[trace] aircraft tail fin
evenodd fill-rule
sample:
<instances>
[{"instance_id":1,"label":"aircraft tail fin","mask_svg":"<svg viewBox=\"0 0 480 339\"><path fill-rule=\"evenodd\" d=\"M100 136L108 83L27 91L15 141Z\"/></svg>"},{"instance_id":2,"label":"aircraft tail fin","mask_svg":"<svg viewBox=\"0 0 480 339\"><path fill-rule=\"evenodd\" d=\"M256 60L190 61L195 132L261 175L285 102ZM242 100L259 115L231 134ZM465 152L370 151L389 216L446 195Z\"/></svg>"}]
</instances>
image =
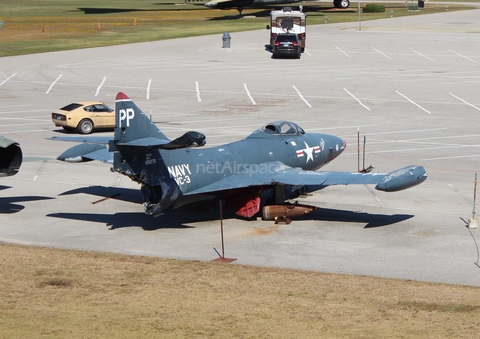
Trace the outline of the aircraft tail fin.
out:
<instances>
[{"instance_id":1,"label":"aircraft tail fin","mask_svg":"<svg viewBox=\"0 0 480 339\"><path fill-rule=\"evenodd\" d=\"M127 95L122 92L119 92L116 97L115 112L116 125L114 135L114 142L117 144L121 144L135 146L152 146L161 145L169 142L169 140L160 130L160 129L151 122L150 118L145 115L142 111Z\"/></svg>"}]
</instances>

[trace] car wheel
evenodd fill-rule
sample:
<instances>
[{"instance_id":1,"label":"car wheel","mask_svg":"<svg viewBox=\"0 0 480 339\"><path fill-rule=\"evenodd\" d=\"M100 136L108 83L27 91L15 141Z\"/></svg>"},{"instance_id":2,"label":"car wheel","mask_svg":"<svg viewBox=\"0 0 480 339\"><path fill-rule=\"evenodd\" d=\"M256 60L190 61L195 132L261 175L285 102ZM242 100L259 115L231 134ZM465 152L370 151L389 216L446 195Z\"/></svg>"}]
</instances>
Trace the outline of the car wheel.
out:
<instances>
[{"instance_id":1,"label":"car wheel","mask_svg":"<svg viewBox=\"0 0 480 339\"><path fill-rule=\"evenodd\" d=\"M336 5L335 3L335 7L342 9L345 9L349 7L350 3L350 1L348 0L337 0Z\"/></svg>"},{"instance_id":2,"label":"car wheel","mask_svg":"<svg viewBox=\"0 0 480 339\"><path fill-rule=\"evenodd\" d=\"M63 125L63 129L67 132L71 132L75 130L75 128L64 126Z\"/></svg>"},{"instance_id":3,"label":"car wheel","mask_svg":"<svg viewBox=\"0 0 480 339\"><path fill-rule=\"evenodd\" d=\"M93 130L93 122L89 119L85 119L81 120L78 126L78 129L81 134L88 134L92 132Z\"/></svg>"}]
</instances>

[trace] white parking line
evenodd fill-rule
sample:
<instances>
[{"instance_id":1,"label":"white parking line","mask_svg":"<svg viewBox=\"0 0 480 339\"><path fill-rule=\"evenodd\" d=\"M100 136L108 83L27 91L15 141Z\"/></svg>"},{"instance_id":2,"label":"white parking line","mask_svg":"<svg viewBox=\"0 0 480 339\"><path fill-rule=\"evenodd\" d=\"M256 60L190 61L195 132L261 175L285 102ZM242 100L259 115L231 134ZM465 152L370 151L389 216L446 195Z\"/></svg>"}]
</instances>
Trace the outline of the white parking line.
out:
<instances>
[{"instance_id":1,"label":"white parking line","mask_svg":"<svg viewBox=\"0 0 480 339\"><path fill-rule=\"evenodd\" d=\"M358 103L369 111L371 111L371 109L365 105L357 98L345 88L343 88L351 97L355 99Z\"/></svg>"},{"instance_id":2,"label":"white parking line","mask_svg":"<svg viewBox=\"0 0 480 339\"><path fill-rule=\"evenodd\" d=\"M200 102L201 102L201 98L200 94L199 85L198 81L195 82L197 97L197 101Z\"/></svg>"},{"instance_id":3,"label":"white parking line","mask_svg":"<svg viewBox=\"0 0 480 339\"><path fill-rule=\"evenodd\" d=\"M345 55L349 58L351 58L351 56L349 55L337 46L334 47L336 48Z\"/></svg>"},{"instance_id":4,"label":"white parking line","mask_svg":"<svg viewBox=\"0 0 480 339\"><path fill-rule=\"evenodd\" d=\"M292 86L300 97L306 104L308 107L312 108L312 107L309 103L303 96L297 88L293 85Z\"/></svg>"},{"instance_id":5,"label":"white parking line","mask_svg":"<svg viewBox=\"0 0 480 339\"><path fill-rule=\"evenodd\" d=\"M464 148L467 146L463 145L459 145L455 146L451 146L431 147L427 147L423 148L419 147L418 148L400 149L383 150L377 151L370 151L370 153L375 154L379 154L398 153L402 153L409 152L407 153L416 152L422 152L434 150L438 150L455 149ZM355 152L345 153L341 154L343 155L347 155L351 156L353 155L357 155L358 153L356 150Z\"/></svg>"},{"instance_id":6,"label":"white parking line","mask_svg":"<svg viewBox=\"0 0 480 339\"><path fill-rule=\"evenodd\" d=\"M49 125L53 123L51 121L39 120L38 121L30 123L11 124L2 124L3 127L9 127L9 128L13 126L27 126L34 125L32 126L45 125Z\"/></svg>"},{"instance_id":7,"label":"white parking line","mask_svg":"<svg viewBox=\"0 0 480 339\"><path fill-rule=\"evenodd\" d=\"M12 135L24 133L31 133L35 132L38 133L45 133L45 129L41 129L43 130L27 130L15 131L1 132L0 130L0 135L8 135L12 134Z\"/></svg>"},{"instance_id":8,"label":"white parking line","mask_svg":"<svg viewBox=\"0 0 480 339\"><path fill-rule=\"evenodd\" d=\"M306 53L310 58L311 56L311 54L306 50L308 49L304 49L304 53Z\"/></svg>"},{"instance_id":9,"label":"white parking line","mask_svg":"<svg viewBox=\"0 0 480 339\"><path fill-rule=\"evenodd\" d=\"M8 78L2 82L0 83L0 87L1 86L15 76L17 73L15 73Z\"/></svg>"},{"instance_id":10,"label":"white parking line","mask_svg":"<svg viewBox=\"0 0 480 339\"><path fill-rule=\"evenodd\" d=\"M389 57L389 56L384 53L373 47L371 48L373 49L380 54L391 60L393 60L393 59Z\"/></svg>"},{"instance_id":11,"label":"white parking line","mask_svg":"<svg viewBox=\"0 0 480 339\"><path fill-rule=\"evenodd\" d=\"M98 96L99 92L106 80L106 76L104 76L102 81L100 85L97 88L95 95L95 97Z\"/></svg>"},{"instance_id":12,"label":"white parking line","mask_svg":"<svg viewBox=\"0 0 480 339\"><path fill-rule=\"evenodd\" d=\"M419 159L422 161L428 161L439 160L454 159L465 158L469 158L480 157L480 155L467 155L465 156L459 156L443 157L431 158Z\"/></svg>"},{"instance_id":13,"label":"white parking line","mask_svg":"<svg viewBox=\"0 0 480 339\"><path fill-rule=\"evenodd\" d=\"M386 132L384 131L380 132L368 133L369 137L371 135L375 135L394 134L400 134L411 133L426 132L443 130L447 130L449 128L443 127L445 128L434 128L428 129L408 130L390 131Z\"/></svg>"},{"instance_id":14,"label":"white parking line","mask_svg":"<svg viewBox=\"0 0 480 339\"><path fill-rule=\"evenodd\" d=\"M149 79L147 86L146 97L147 100L149 100L150 96L150 91L152 79Z\"/></svg>"},{"instance_id":15,"label":"white parking line","mask_svg":"<svg viewBox=\"0 0 480 339\"><path fill-rule=\"evenodd\" d=\"M433 62L435 62L435 60L417 51L412 48L410 48L412 51L420 55L421 56L422 56L432 61Z\"/></svg>"},{"instance_id":16,"label":"white parking line","mask_svg":"<svg viewBox=\"0 0 480 339\"><path fill-rule=\"evenodd\" d=\"M478 64L478 62L463 55L461 55L461 54L449 49L447 50L457 55L470 61Z\"/></svg>"},{"instance_id":17,"label":"white parking line","mask_svg":"<svg viewBox=\"0 0 480 339\"><path fill-rule=\"evenodd\" d=\"M11 114L28 113L41 112L45 112L45 109L42 109L38 110L30 110L12 111L0 111L0 114ZM33 105L29 105L27 106L31 106Z\"/></svg>"},{"instance_id":18,"label":"white parking line","mask_svg":"<svg viewBox=\"0 0 480 339\"><path fill-rule=\"evenodd\" d=\"M60 74L57 78L49 87L45 93L46 94L48 94L56 83L58 82L63 75L64 74Z\"/></svg>"},{"instance_id":19,"label":"white parking line","mask_svg":"<svg viewBox=\"0 0 480 339\"><path fill-rule=\"evenodd\" d=\"M406 99L407 100L413 104L429 114L433 114L431 112L424 108L407 97L398 91L396 90L395 92Z\"/></svg>"},{"instance_id":20,"label":"white parking line","mask_svg":"<svg viewBox=\"0 0 480 339\"><path fill-rule=\"evenodd\" d=\"M251 101L253 105L256 105L256 103L250 93L247 87L246 83L244 83L244 87L247 93L247 95Z\"/></svg>"},{"instance_id":21,"label":"white parking line","mask_svg":"<svg viewBox=\"0 0 480 339\"><path fill-rule=\"evenodd\" d=\"M466 101L451 93L448 93L452 96L468 105L478 110L480 110L480 108Z\"/></svg>"},{"instance_id":22,"label":"white parking line","mask_svg":"<svg viewBox=\"0 0 480 339\"><path fill-rule=\"evenodd\" d=\"M391 140L379 142L380 143L421 143L433 145L452 145L465 147L472 146L478 146L476 145L460 143L456 140L461 139L466 139L469 141L474 140L472 141L477 141L480 136L479 134L472 134L470 135L462 135L440 136L424 138L417 138L397 140ZM448 140L449 143L440 143Z\"/></svg>"}]
</instances>

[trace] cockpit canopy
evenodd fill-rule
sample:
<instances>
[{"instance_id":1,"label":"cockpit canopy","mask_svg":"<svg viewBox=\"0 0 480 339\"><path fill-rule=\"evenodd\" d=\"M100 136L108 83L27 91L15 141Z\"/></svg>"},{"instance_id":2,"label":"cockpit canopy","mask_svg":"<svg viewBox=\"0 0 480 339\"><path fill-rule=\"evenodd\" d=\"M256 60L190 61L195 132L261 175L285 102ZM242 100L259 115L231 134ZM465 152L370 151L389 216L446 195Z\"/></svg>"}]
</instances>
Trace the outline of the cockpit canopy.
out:
<instances>
[{"instance_id":1,"label":"cockpit canopy","mask_svg":"<svg viewBox=\"0 0 480 339\"><path fill-rule=\"evenodd\" d=\"M305 134L305 131L301 127L294 123L289 121L275 121L267 124L262 127L251 134L250 137L256 137L265 136L265 134L275 136L273 135L286 136L293 136Z\"/></svg>"}]
</instances>

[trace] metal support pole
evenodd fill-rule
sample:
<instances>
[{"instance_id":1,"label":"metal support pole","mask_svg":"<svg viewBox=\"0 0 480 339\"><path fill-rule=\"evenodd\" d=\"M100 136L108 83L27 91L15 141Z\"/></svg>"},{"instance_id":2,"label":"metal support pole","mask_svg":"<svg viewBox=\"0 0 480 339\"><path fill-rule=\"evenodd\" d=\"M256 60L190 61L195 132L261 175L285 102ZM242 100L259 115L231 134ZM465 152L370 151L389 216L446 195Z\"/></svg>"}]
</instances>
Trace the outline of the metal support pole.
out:
<instances>
[{"instance_id":1,"label":"metal support pole","mask_svg":"<svg viewBox=\"0 0 480 339\"><path fill-rule=\"evenodd\" d=\"M225 251L224 240L223 221L223 208L222 199L219 200L220 216L221 238L222 246L222 254L218 253L218 252L214 247L215 252L218 254L219 258L212 260L215 262L228 263L232 262L236 260L235 258L225 258Z\"/></svg>"},{"instance_id":2,"label":"metal support pole","mask_svg":"<svg viewBox=\"0 0 480 339\"><path fill-rule=\"evenodd\" d=\"M225 259L225 255L224 240L223 223L223 218L222 211L223 209L222 204L222 200L221 198L219 203L220 213L220 221L221 231L222 249L222 259Z\"/></svg>"},{"instance_id":3,"label":"metal support pole","mask_svg":"<svg viewBox=\"0 0 480 339\"><path fill-rule=\"evenodd\" d=\"M358 172L361 172L360 165L360 141L359 126L357 129L357 160L358 168Z\"/></svg>"},{"instance_id":4,"label":"metal support pole","mask_svg":"<svg viewBox=\"0 0 480 339\"><path fill-rule=\"evenodd\" d=\"M363 151L363 166L362 170L364 173L365 169L365 160L366 144L366 136L364 135Z\"/></svg>"},{"instance_id":5,"label":"metal support pole","mask_svg":"<svg viewBox=\"0 0 480 339\"><path fill-rule=\"evenodd\" d=\"M478 184L477 177L477 173L475 173L474 188L474 194L472 212L472 218L469 218L468 221L468 228L473 229L479 228L478 227L478 220L476 217L476 208L477 182Z\"/></svg>"}]
</instances>

